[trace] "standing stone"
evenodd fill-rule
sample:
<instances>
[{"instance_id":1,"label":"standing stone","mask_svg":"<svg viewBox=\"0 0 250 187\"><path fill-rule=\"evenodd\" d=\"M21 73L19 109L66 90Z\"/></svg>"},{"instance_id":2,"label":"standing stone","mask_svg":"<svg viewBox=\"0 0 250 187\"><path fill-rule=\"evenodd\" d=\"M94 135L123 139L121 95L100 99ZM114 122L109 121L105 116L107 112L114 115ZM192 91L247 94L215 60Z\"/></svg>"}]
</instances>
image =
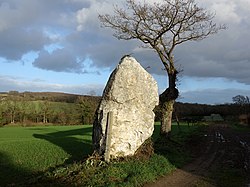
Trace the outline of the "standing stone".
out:
<instances>
[{"instance_id":1,"label":"standing stone","mask_svg":"<svg viewBox=\"0 0 250 187\"><path fill-rule=\"evenodd\" d=\"M125 56L118 65L111 75L105 88L99 107L96 112L96 116L94 124L92 138L95 151L101 155L105 154L108 130L107 125L108 112L112 112L113 116L113 124L110 130L109 143L110 141L109 153L112 158L134 155L137 149L150 137L151 137L154 129L154 119L155 115L153 110L159 101L158 88L155 80L133 57Z\"/></svg>"}]
</instances>

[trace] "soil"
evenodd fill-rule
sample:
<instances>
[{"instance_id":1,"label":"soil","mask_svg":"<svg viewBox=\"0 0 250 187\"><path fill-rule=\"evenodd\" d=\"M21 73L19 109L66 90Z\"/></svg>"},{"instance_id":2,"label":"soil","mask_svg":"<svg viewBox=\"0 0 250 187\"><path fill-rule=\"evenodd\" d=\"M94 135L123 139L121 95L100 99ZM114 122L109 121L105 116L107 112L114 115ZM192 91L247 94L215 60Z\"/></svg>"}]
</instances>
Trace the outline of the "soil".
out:
<instances>
[{"instance_id":1,"label":"soil","mask_svg":"<svg viewBox=\"0 0 250 187\"><path fill-rule=\"evenodd\" d=\"M250 187L250 131L246 132L242 131L236 131L231 128L226 124L211 124L208 128L204 133L202 141L198 142L195 139L193 143L191 141L189 147L193 152L195 156L193 161L182 168L176 170L172 173L159 179L154 183L150 183L143 186L146 187L187 187L200 186L204 187L221 186L228 186L228 184L223 184L228 179L222 178L224 171L237 171L237 174L241 176L244 180L241 184L237 183L230 183L229 186L243 186ZM236 175L232 175L233 177Z\"/></svg>"}]
</instances>

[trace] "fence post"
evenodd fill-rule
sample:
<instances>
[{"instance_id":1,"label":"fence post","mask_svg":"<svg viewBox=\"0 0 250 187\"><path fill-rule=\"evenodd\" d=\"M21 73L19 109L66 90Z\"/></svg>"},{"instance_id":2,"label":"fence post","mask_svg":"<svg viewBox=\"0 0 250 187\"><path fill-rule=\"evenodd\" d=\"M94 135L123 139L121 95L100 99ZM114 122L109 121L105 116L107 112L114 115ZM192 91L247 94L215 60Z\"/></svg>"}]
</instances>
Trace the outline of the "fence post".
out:
<instances>
[{"instance_id":1,"label":"fence post","mask_svg":"<svg viewBox=\"0 0 250 187\"><path fill-rule=\"evenodd\" d=\"M106 129L107 127L106 133L107 131L106 138L106 146L104 158L106 162L109 162L110 160L110 149L112 129L113 121L113 113L111 110L109 113L108 111L107 118L107 125Z\"/></svg>"}]
</instances>

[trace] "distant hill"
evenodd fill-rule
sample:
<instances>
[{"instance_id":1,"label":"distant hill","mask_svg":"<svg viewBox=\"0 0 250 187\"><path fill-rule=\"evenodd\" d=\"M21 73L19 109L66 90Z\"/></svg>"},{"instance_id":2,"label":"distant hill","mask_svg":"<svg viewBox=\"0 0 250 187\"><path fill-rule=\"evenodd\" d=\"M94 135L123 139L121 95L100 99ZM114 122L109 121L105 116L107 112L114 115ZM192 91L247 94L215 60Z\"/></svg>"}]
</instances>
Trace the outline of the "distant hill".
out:
<instances>
[{"instance_id":1,"label":"distant hill","mask_svg":"<svg viewBox=\"0 0 250 187\"><path fill-rule=\"evenodd\" d=\"M99 101L101 97L99 96L94 96L82 95L66 93L56 92L23 92L12 91L8 92L0 92L0 99L3 99L9 97L14 97L22 99L28 101L39 101L37 100L43 101L60 102L72 103L76 103L79 97L83 97L87 100L91 100L96 102L100 102Z\"/></svg>"}]
</instances>

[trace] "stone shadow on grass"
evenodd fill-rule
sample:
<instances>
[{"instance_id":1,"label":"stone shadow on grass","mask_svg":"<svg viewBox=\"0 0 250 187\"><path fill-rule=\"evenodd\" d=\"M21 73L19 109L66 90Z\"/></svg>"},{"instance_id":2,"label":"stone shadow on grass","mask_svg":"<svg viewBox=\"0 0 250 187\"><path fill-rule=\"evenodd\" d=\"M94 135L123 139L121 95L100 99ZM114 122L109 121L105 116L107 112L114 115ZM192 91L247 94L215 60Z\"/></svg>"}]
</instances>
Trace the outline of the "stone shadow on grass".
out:
<instances>
[{"instance_id":1,"label":"stone shadow on grass","mask_svg":"<svg viewBox=\"0 0 250 187\"><path fill-rule=\"evenodd\" d=\"M24 169L15 165L12 161L9 155L6 154L2 152L0 152L0 185L1 187L10 186L19 186L18 182L19 183L21 181L25 181L25 180L30 178L31 174L31 172Z\"/></svg>"},{"instance_id":2,"label":"stone shadow on grass","mask_svg":"<svg viewBox=\"0 0 250 187\"><path fill-rule=\"evenodd\" d=\"M66 152L71 156L66 161L66 163L71 163L75 161L79 161L82 160L92 153L92 142L90 136L91 138L92 131L92 127L86 127L88 128L83 127L78 129L64 131L60 131L51 133L44 134L34 134L33 136L36 138L45 140L55 145L60 147ZM76 137L74 136L83 136L83 140Z\"/></svg>"},{"instance_id":3,"label":"stone shadow on grass","mask_svg":"<svg viewBox=\"0 0 250 187\"><path fill-rule=\"evenodd\" d=\"M2 152L0 152L0 187L42 187L46 186L61 187L73 187L74 185L63 184L58 181L52 179L45 176L40 172L34 172L23 168L19 166L11 160L11 156L6 154Z\"/></svg>"}]
</instances>

